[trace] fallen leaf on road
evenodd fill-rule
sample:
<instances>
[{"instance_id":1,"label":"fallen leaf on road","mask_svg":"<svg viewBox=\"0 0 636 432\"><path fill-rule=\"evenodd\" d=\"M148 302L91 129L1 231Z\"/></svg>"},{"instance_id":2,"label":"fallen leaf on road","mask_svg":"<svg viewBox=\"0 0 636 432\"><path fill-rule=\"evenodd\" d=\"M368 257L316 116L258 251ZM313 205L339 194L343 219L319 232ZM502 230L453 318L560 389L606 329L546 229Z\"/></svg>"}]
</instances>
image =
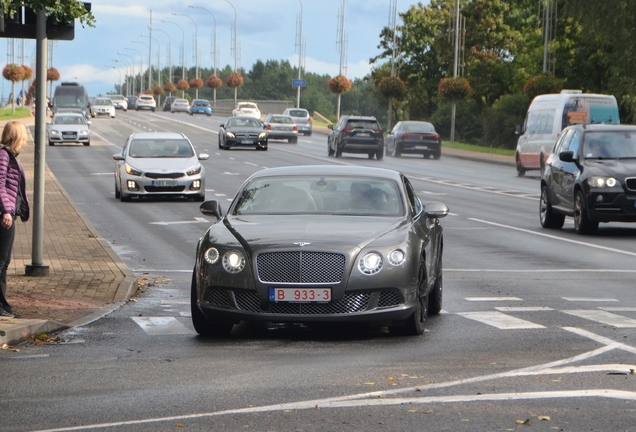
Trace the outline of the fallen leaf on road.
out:
<instances>
[{"instance_id":1,"label":"fallen leaf on road","mask_svg":"<svg viewBox=\"0 0 636 432\"><path fill-rule=\"evenodd\" d=\"M375 382L366 382L363 384L368 385L375 385Z\"/></svg>"},{"instance_id":2,"label":"fallen leaf on road","mask_svg":"<svg viewBox=\"0 0 636 432\"><path fill-rule=\"evenodd\" d=\"M16 348L5 343L3 344L2 345L2 349L17 352L19 352L19 349Z\"/></svg>"},{"instance_id":3,"label":"fallen leaf on road","mask_svg":"<svg viewBox=\"0 0 636 432\"><path fill-rule=\"evenodd\" d=\"M394 378L392 377L388 377L387 380L389 382L393 382L394 380Z\"/></svg>"},{"instance_id":4,"label":"fallen leaf on road","mask_svg":"<svg viewBox=\"0 0 636 432\"><path fill-rule=\"evenodd\" d=\"M174 426L176 427L179 428L183 428L186 426L182 423L178 423Z\"/></svg>"},{"instance_id":5,"label":"fallen leaf on road","mask_svg":"<svg viewBox=\"0 0 636 432\"><path fill-rule=\"evenodd\" d=\"M526 419L525 421L523 420L517 420L516 419L515 424L524 425L530 425L530 419Z\"/></svg>"},{"instance_id":6,"label":"fallen leaf on road","mask_svg":"<svg viewBox=\"0 0 636 432\"><path fill-rule=\"evenodd\" d=\"M551 421L550 416L538 416L537 419L543 421Z\"/></svg>"}]
</instances>

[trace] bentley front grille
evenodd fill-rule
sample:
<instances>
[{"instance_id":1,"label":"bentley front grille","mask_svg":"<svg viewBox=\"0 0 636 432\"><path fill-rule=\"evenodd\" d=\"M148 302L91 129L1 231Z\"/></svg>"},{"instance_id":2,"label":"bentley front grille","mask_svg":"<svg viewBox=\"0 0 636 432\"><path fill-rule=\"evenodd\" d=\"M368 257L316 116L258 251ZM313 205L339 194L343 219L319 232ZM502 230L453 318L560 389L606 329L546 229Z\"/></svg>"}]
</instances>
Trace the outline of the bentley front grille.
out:
<instances>
[{"instance_id":1,"label":"bentley front grille","mask_svg":"<svg viewBox=\"0 0 636 432\"><path fill-rule=\"evenodd\" d=\"M258 296L255 292L240 291L235 291L234 294L238 309L256 313L270 314L299 315L319 315L342 314L348 314L365 311L367 309L371 293L358 293L346 294L344 298L335 302L323 303L269 303L269 308L265 309L261 308L261 302Z\"/></svg>"},{"instance_id":2,"label":"bentley front grille","mask_svg":"<svg viewBox=\"0 0 636 432\"><path fill-rule=\"evenodd\" d=\"M294 251L292 252L275 252L259 254L256 259L257 270L260 281L266 283L287 283L302 284L329 283L333 284L338 283L342 280L345 268L345 255L334 253Z\"/></svg>"}]
</instances>

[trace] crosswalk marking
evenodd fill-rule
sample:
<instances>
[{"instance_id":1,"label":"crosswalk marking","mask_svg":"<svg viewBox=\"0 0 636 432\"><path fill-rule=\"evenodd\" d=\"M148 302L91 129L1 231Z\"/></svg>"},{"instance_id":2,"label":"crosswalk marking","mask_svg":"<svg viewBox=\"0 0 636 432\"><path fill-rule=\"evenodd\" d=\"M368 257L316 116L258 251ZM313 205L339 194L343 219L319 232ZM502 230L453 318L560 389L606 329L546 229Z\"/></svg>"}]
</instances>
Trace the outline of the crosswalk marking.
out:
<instances>
[{"instance_id":1,"label":"crosswalk marking","mask_svg":"<svg viewBox=\"0 0 636 432\"><path fill-rule=\"evenodd\" d=\"M636 307L599 307L599 309L607 311L613 311L632 312L636 312Z\"/></svg>"},{"instance_id":2,"label":"crosswalk marking","mask_svg":"<svg viewBox=\"0 0 636 432\"><path fill-rule=\"evenodd\" d=\"M194 334L194 331L188 328L174 317L131 317L148 335L177 335Z\"/></svg>"},{"instance_id":3,"label":"crosswalk marking","mask_svg":"<svg viewBox=\"0 0 636 432\"><path fill-rule=\"evenodd\" d=\"M562 297L563 300L574 302L618 302L618 300L617 299L609 298L600 298L580 297L581 298L575 297Z\"/></svg>"},{"instance_id":4,"label":"crosswalk marking","mask_svg":"<svg viewBox=\"0 0 636 432\"><path fill-rule=\"evenodd\" d=\"M564 313L609 325L618 328L636 328L636 320L601 310L562 310Z\"/></svg>"},{"instance_id":5,"label":"crosswalk marking","mask_svg":"<svg viewBox=\"0 0 636 432\"><path fill-rule=\"evenodd\" d=\"M541 311L552 311L553 309L548 307L540 306L535 307L533 306L519 306L515 307L495 307L495 309L501 312L520 312Z\"/></svg>"},{"instance_id":6,"label":"crosswalk marking","mask_svg":"<svg viewBox=\"0 0 636 432\"><path fill-rule=\"evenodd\" d=\"M534 329L545 328L544 326L504 314L500 312L486 311L481 312L468 312L458 313L458 315L492 326L501 329Z\"/></svg>"},{"instance_id":7,"label":"crosswalk marking","mask_svg":"<svg viewBox=\"0 0 636 432\"><path fill-rule=\"evenodd\" d=\"M472 302L484 302L505 301L522 301L522 299L517 297L468 297L464 299Z\"/></svg>"}]
</instances>

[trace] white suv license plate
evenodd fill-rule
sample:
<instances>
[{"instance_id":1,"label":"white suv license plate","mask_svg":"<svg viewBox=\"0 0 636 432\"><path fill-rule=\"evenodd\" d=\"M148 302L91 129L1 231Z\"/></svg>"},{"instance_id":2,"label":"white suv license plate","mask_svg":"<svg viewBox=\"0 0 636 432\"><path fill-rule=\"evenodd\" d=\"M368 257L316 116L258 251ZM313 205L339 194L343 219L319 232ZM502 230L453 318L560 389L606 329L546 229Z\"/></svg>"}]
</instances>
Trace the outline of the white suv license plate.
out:
<instances>
[{"instance_id":1,"label":"white suv license plate","mask_svg":"<svg viewBox=\"0 0 636 432\"><path fill-rule=\"evenodd\" d=\"M269 288L269 300L272 302L286 302L309 303L322 303L331 301L331 288Z\"/></svg>"},{"instance_id":2,"label":"white suv license plate","mask_svg":"<svg viewBox=\"0 0 636 432\"><path fill-rule=\"evenodd\" d=\"M153 179L152 184L152 186L161 187L165 187L178 186L178 181L176 180L158 180L154 181Z\"/></svg>"}]
</instances>

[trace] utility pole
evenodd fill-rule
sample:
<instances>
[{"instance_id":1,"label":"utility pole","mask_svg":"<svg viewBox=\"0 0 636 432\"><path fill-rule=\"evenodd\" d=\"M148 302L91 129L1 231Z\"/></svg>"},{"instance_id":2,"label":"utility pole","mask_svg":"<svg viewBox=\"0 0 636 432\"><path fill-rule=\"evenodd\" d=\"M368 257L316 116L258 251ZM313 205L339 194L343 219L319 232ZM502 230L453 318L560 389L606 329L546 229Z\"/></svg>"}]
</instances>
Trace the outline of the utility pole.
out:
<instances>
[{"instance_id":1,"label":"utility pole","mask_svg":"<svg viewBox=\"0 0 636 432\"><path fill-rule=\"evenodd\" d=\"M303 59L304 54L303 43L302 25L303 23L303 5L302 0L298 0L300 1L301 9L299 17L298 25L298 29L297 44L299 57L298 72L298 79L300 80L302 79ZM297 85L297 108L300 108L300 99L301 87Z\"/></svg>"},{"instance_id":2,"label":"utility pole","mask_svg":"<svg viewBox=\"0 0 636 432\"><path fill-rule=\"evenodd\" d=\"M459 40L460 18L460 5L459 0L456 0L455 13L455 44L454 63L454 67L453 78L458 78L459 53ZM451 134L450 138L451 142L455 142L455 131L456 109L457 102L454 98L452 102L451 123Z\"/></svg>"},{"instance_id":3,"label":"utility pole","mask_svg":"<svg viewBox=\"0 0 636 432\"><path fill-rule=\"evenodd\" d=\"M340 55L339 75L346 74L347 50L347 46L348 42L347 37L344 26L345 24L345 0L343 0L341 8L339 8L338 22L337 33L337 49ZM338 93L337 101L336 118L339 119L340 117L341 93Z\"/></svg>"},{"instance_id":4,"label":"utility pole","mask_svg":"<svg viewBox=\"0 0 636 432\"><path fill-rule=\"evenodd\" d=\"M391 78L395 77L395 65L397 46L397 36L397 27L396 23L397 13L397 0L391 0L389 15L389 27L392 32L392 44L391 49L392 53L391 60ZM387 126L387 131L390 131L392 127L392 120L393 98L391 95L389 99L388 117Z\"/></svg>"},{"instance_id":5,"label":"utility pole","mask_svg":"<svg viewBox=\"0 0 636 432\"><path fill-rule=\"evenodd\" d=\"M149 63L148 80L148 89L152 89L152 55L152 10L150 10L150 22L148 27L149 29L149 43L148 41L149 48L148 65Z\"/></svg>"}]
</instances>

